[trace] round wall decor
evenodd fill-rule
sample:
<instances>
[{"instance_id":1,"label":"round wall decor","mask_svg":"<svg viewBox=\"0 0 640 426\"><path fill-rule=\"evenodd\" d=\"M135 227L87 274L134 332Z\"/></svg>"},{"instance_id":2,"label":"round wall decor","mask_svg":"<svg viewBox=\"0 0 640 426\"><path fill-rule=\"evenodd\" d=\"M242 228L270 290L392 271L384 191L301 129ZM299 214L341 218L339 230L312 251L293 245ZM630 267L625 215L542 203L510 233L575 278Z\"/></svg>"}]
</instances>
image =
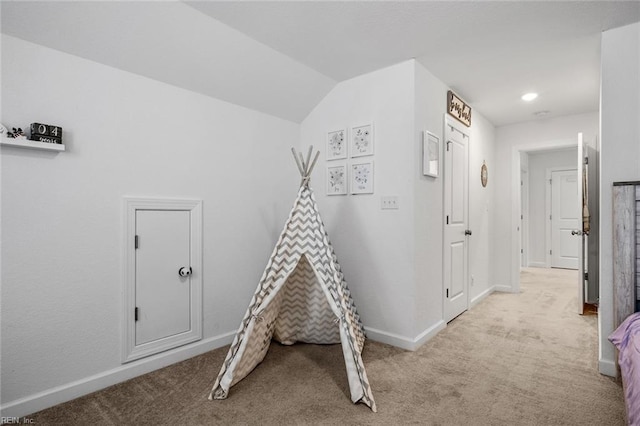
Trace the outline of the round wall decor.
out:
<instances>
[{"instance_id":1,"label":"round wall decor","mask_svg":"<svg viewBox=\"0 0 640 426\"><path fill-rule=\"evenodd\" d=\"M481 182L483 187L485 187L487 186L488 178L488 170L486 165L484 161L483 160L483 164L481 168Z\"/></svg>"}]
</instances>

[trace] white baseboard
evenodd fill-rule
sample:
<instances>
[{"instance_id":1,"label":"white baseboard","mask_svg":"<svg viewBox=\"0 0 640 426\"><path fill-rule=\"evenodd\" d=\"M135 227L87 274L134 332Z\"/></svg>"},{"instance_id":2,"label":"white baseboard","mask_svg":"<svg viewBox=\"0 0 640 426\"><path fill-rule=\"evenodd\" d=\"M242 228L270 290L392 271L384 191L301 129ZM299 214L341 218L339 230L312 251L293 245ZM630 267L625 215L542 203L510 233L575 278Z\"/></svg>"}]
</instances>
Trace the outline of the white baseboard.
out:
<instances>
[{"instance_id":1,"label":"white baseboard","mask_svg":"<svg viewBox=\"0 0 640 426\"><path fill-rule=\"evenodd\" d=\"M618 369L615 361L602 359L599 359L598 366L599 372L604 375L612 377L618 377Z\"/></svg>"},{"instance_id":2,"label":"white baseboard","mask_svg":"<svg viewBox=\"0 0 640 426\"><path fill-rule=\"evenodd\" d=\"M22 417L36 412L74 399L113 385L204 353L231 343L237 331L233 331L225 334L209 338L133 362L69 383L9 402L0 407L1 417ZM212 385L216 377L212 377Z\"/></svg>"},{"instance_id":3,"label":"white baseboard","mask_svg":"<svg viewBox=\"0 0 640 426\"><path fill-rule=\"evenodd\" d=\"M537 268L548 268L547 264L544 262L529 262L528 267Z\"/></svg>"},{"instance_id":4,"label":"white baseboard","mask_svg":"<svg viewBox=\"0 0 640 426\"><path fill-rule=\"evenodd\" d=\"M379 330L372 328L365 327L366 334L369 339L401 348L407 350L412 351L416 350L425 343L446 327L446 324L442 319L433 326L425 330L413 339L392 333Z\"/></svg>"},{"instance_id":5,"label":"white baseboard","mask_svg":"<svg viewBox=\"0 0 640 426\"><path fill-rule=\"evenodd\" d=\"M478 303L491 294L495 291L495 286L492 286L478 295L472 299L471 299L469 308L471 308L478 304Z\"/></svg>"},{"instance_id":6,"label":"white baseboard","mask_svg":"<svg viewBox=\"0 0 640 426\"><path fill-rule=\"evenodd\" d=\"M423 345L429 340L442 330L446 328L446 322L443 320L439 320L436 324L420 333L414 340L414 348L411 350L416 350Z\"/></svg>"},{"instance_id":7,"label":"white baseboard","mask_svg":"<svg viewBox=\"0 0 640 426\"><path fill-rule=\"evenodd\" d=\"M501 292L514 293L514 291L512 287L511 286L503 285L495 285L492 289L496 292Z\"/></svg>"}]
</instances>

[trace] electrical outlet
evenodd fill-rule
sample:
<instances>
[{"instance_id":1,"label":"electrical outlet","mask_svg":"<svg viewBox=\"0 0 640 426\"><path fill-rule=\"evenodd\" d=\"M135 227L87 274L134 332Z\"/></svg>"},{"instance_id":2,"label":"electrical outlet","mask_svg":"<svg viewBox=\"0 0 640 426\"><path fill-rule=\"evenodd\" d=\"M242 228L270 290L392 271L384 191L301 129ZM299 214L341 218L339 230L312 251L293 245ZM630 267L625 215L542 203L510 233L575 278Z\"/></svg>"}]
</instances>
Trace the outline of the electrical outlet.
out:
<instances>
[{"instance_id":1,"label":"electrical outlet","mask_svg":"<svg viewBox=\"0 0 640 426\"><path fill-rule=\"evenodd\" d=\"M396 196L384 196L382 197L381 198L381 209L385 210L386 209L399 209L399 204L398 197Z\"/></svg>"}]
</instances>

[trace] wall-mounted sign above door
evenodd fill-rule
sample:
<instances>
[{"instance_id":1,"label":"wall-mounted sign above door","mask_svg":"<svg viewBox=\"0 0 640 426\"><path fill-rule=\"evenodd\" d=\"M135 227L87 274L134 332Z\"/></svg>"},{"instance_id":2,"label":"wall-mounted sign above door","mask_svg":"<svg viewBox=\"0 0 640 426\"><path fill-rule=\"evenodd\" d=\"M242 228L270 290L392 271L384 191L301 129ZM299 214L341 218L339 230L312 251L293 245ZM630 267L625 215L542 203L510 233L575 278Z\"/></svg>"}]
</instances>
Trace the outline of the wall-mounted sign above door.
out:
<instances>
[{"instance_id":1,"label":"wall-mounted sign above door","mask_svg":"<svg viewBox=\"0 0 640 426\"><path fill-rule=\"evenodd\" d=\"M464 102L456 95L451 91L447 91L447 109L448 113L469 128L471 125L471 107Z\"/></svg>"}]
</instances>

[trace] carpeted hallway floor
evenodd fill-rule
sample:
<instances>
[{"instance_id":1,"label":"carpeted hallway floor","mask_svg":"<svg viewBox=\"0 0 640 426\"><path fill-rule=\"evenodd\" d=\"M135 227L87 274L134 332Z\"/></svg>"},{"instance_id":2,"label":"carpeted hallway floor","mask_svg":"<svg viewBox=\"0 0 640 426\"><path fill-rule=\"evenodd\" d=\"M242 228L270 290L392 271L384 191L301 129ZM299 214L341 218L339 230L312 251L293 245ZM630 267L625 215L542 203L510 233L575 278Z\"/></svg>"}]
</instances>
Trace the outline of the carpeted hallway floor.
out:
<instances>
[{"instance_id":1,"label":"carpeted hallway floor","mask_svg":"<svg viewBox=\"0 0 640 426\"><path fill-rule=\"evenodd\" d=\"M622 389L619 381L597 374L597 317L576 315L575 271L536 269L526 269L522 274L522 294L495 293L461 316L416 352L409 352L368 340L363 356L379 413L372 413L366 406L351 404L340 346L299 345L284 347L274 343L264 362L251 374L232 389L226 401L208 401L207 396L229 347L222 348L27 417L38 425L92 425L327 424L393 425L399 424L448 425L625 425Z\"/></svg>"}]
</instances>

